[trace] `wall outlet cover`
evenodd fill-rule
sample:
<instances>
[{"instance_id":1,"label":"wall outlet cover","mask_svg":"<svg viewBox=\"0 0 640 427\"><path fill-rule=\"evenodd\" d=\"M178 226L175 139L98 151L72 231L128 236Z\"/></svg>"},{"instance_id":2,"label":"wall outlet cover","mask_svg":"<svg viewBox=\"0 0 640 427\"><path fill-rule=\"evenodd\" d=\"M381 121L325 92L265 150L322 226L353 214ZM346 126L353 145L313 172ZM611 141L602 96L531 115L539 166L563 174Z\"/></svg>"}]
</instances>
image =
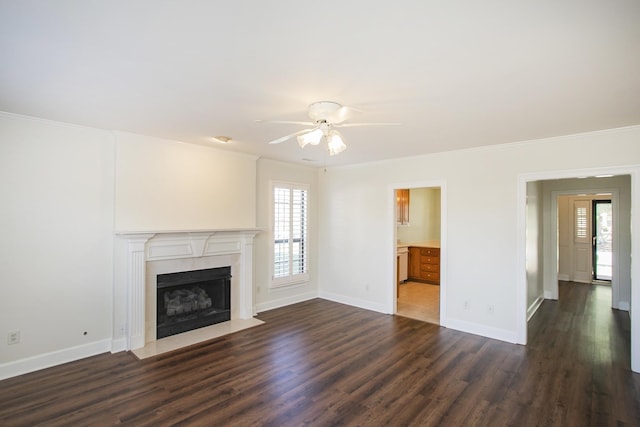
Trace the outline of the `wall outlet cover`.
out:
<instances>
[{"instance_id":1,"label":"wall outlet cover","mask_svg":"<svg viewBox=\"0 0 640 427\"><path fill-rule=\"evenodd\" d=\"M18 331L8 332L8 345L18 344L20 341L20 332Z\"/></svg>"}]
</instances>

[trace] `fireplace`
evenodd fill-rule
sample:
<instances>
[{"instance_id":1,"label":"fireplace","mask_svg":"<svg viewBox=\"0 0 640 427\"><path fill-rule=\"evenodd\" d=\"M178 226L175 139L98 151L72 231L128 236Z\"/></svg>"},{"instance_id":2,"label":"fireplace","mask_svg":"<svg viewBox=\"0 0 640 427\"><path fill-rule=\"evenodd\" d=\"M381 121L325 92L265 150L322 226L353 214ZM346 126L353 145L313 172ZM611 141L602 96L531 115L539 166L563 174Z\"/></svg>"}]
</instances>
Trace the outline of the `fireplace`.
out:
<instances>
[{"instance_id":1,"label":"fireplace","mask_svg":"<svg viewBox=\"0 0 640 427\"><path fill-rule=\"evenodd\" d=\"M156 330L156 335L158 339L207 326L231 320L231 266L162 274L157 275Z\"/></svg>"},{"instance_id":2,"label":"fireplace","mask_svg":"<svg viewBox=\"0 0 640 427\"><path fill-rule=\"evenodd\" d=\"M230 320L210 326L214 327L231 324L230 329L237 330L234 322L246 324L250 319L254 325L253 318L255 311L253 300L253 240L259 229L236 229L232 230L204 230L161 232L119 232L115 244L115 270L113 330L112 351L133 350L141 350L148 344L158 343L157 338L157 276L182 272L222 268L230 265L233 276L230 280ZM210 328L199 328L189 333L208 330ZM175 334L179 336L188 334Z\"/></svg>"}]
</instances>

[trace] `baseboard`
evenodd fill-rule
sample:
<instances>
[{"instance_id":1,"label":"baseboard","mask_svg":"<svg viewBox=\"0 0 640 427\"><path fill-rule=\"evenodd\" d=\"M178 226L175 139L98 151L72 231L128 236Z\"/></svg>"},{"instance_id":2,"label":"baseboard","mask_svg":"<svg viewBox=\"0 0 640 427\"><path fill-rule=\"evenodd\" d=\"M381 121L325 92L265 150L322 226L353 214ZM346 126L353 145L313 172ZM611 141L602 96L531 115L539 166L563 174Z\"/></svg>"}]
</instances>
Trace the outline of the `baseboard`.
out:
<instances>
[{"instance_id":1,"label":"baseboard","mask_svg":"<svg viewBox=\"0 0 640 427\"><path fill-rule=\"evenodd\" d=\"M386 314L393 314L389 313L387 307L383 304L378 303L345 296L343 295L320 291L318 296L323 299L357 307Z\"/></svg>"},{"instance_id":2,"label":"baseboard","mask_svg":"<svg viewBox=\"0 0 640 427\"><path fill-rule=\"evenodd\" d=\"M111 351L111 338L65 349L26 358L2 364L0 364L0 380L9 378L66 363L107 352Z\"/></svg>"},{"instance_id":3,"label":"baseboard","mask_svg":"<svg viewBox=\"0 0 640 427\"><path fill-rule=\"evenodd\" d=\"M115 339L111 341L111 347L110 349L111 353L115 353L128 350L127 346L127 342L126 338L118 338L120 339Z\"/></svg>"},{"instance_id":4,"label":"baseboard","mask_svg":"<svg viewBox=\"0 0 640 427\"><path fill-rule=\"evenodd\" d=\"M552 292L550 291L544 291L544 299L547 299L554 300L558 298L554 298L554 296Z\"/></svg>"},{"instance_id":5,"label":"baseboard","mask_svg":"<svg viewBox=\"0 0 640 427\"><path fill-rule=\"evenodd\" d=\"M570 281L570 276L567 274L558 274L558 280L563 281Z\"/></svg>"},{"instance_id":6,"label":"baseboard","mask_svg":"<svg viewBox=\"0 0 640 427\"><path fill-rule=\"evenodd\" d=\"M541 305L544 300L543 296L539 296L531 305L528 309L527 312L527 322L531 319Z\"/></svg>"},{"instance_id":7,"label":"baseboard","mask_svg":"<svg viewBox=\"0 0 640 427\"><path fill-rule=\"evenodd\" d=\"M516 332L488 326L456 319L449 318L447 322L447 328L457 330L463 332L511 343L517 343L517 336Z\"/></svg>"},{"instance_id":8,"label":"baseboard","mask_svg":"<svg viewBox=\"0 0 640 427\"><path fill-rule=\"evenodd\" d=\"M315 292L308 292L289 297L271 300L270 301L256 304L255 308L257 313L263 312L282 307L298 303L312 299L318 297L318 293L314 291Z\"/></svg>"},{"instance_id":9,"label":"baseboard","mask_svg":"<svg viewBox=\"0 0 640 427\"><path fill-rule=\"evenodd\" d=\"M619 301L618 307L617 308L618 310L627 311L629 312L630 310L630 303L627 301Z\"/></svg>"}]
</instances>

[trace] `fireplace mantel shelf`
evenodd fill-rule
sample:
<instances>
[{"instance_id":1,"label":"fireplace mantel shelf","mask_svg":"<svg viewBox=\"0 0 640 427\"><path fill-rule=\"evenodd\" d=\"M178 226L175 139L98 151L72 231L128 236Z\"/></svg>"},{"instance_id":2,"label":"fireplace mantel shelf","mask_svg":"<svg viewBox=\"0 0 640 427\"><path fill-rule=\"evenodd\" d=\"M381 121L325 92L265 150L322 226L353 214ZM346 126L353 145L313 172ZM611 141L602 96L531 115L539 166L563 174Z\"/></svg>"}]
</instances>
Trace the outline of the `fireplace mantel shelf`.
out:
<instances>
[{"instance_id":1,"label":"fireplace mantel shelf","mask_svg":"<svg viewBox=\"0 0 640 427\"><path fill-rule=\"evenodd\" d=\"M262 228L227 228L223 229L197 229L175 230L151 230L121 231L119 230L114 232L118 236L130 236L151 235L174 234L190 234L213 233L241 232L252 232L256 233L265 230Z\"/></svg>"}]
</instances>

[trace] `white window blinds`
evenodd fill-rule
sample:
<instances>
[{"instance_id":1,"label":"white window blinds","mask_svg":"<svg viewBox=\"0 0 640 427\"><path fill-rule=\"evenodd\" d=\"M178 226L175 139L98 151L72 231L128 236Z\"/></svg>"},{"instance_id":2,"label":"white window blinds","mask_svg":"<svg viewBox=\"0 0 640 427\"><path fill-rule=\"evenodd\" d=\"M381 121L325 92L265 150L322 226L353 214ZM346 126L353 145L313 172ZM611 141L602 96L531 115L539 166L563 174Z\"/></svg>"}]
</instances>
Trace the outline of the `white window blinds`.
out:
<instances>
[{"instance_id":1,"label":"white window blinds","mask_svg":"<svg viewBox=\"0 0 640 427\"><path fill-rule=\"evenodd\" d=\"M308 250L307 246L308 204L308 190L306 186L293 184L274 183L273 188L273 275L272 285L276 286L289 283L307 280L307 264Z\"/></svg>"},{"instance_id":2,"label":"white window blinds","mask_svg":"<svg viewBox=\"0 0 640 427\"><path fill-rule=\"evenodd\" d=\"M583 201L579 200L574 202L574 231L575 229L574 241L577 243L590 243L590 229L589 225L590 201Z\"/></svg>"}]
</instances>

